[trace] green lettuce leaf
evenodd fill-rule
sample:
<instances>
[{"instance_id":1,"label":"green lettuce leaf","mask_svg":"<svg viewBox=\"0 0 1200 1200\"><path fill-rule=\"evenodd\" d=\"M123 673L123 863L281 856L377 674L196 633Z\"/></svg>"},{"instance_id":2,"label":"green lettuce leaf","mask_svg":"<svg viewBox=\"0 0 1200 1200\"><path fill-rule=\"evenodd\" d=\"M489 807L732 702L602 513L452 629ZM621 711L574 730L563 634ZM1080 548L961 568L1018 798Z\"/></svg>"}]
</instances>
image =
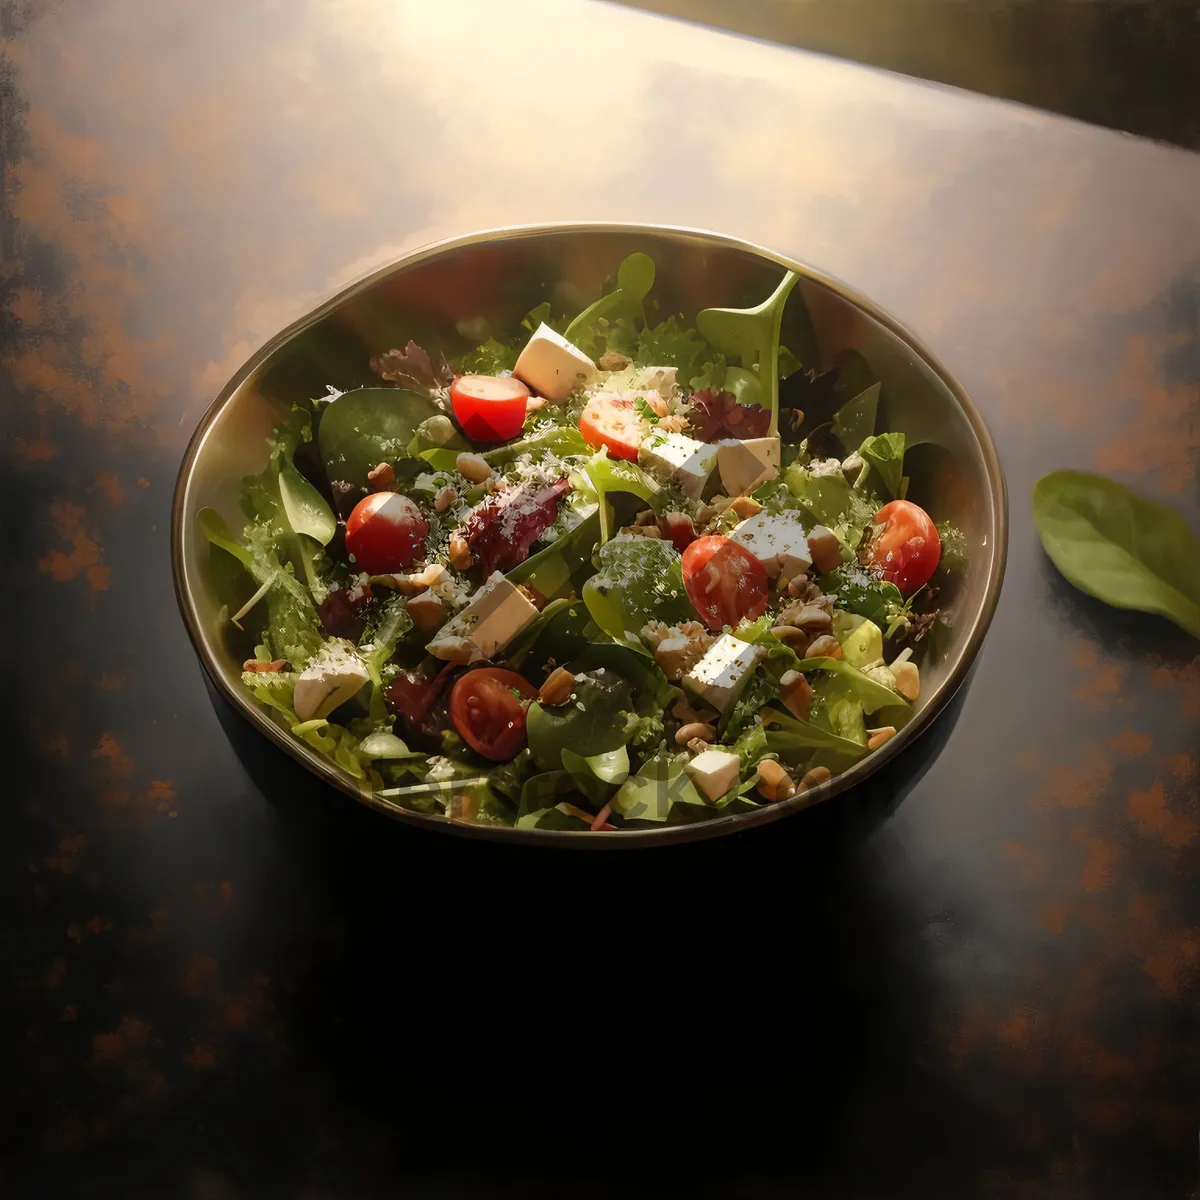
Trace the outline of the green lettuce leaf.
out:
<instances>
[{"instance_id":1,"label":"green lettuce leaf","mask_svg":"<svg viewBox=\"0 0 1200 1200\"><path fill-rule=\"evenodd\" d=\"M884 433L866 438L859 448L858 453L868 463L891 497L898 498L902 495L903 463L905 448L905 433Z\"/></svg>"},{"instance_id":2,"label":"green lettuce leaf","mask_svg":"<svg viewBox=\"0 0 1200 1200\"><path fill-rule=\"evenodd\" d=\"M881 386L877 381L856 395L838 410L833 420L833 434L839 438L847 454L858 449L874 432Z\"/></svg>"},{"instance_id":3,"label":"green lettuce leaf","mask_svg":"<svg viewBox=\"0 0 1200 1200\"><path fill-rule=\"evenodd\" d=\"M683 585L680 555L670 543L657 539L623 536L600 547L598 572L583 586L583 599L593 620L609 637L647 655L638 633L652 619L673 625L696 617Z\"/></svg>"},{"instance_id":4,"label":"green lettuce leaf","mask_svg":"<svg viewBox=\"0 0 1200 1200\"><path fill-rule=\"evenodd\" d=\"M836 459L804 465L796 461L784 473L785 485L816 521L830 529L846 549L853 552L859 547L866 528L878 508L874 498L852 487L845 478Z\"/></svg>"}]
</instances>

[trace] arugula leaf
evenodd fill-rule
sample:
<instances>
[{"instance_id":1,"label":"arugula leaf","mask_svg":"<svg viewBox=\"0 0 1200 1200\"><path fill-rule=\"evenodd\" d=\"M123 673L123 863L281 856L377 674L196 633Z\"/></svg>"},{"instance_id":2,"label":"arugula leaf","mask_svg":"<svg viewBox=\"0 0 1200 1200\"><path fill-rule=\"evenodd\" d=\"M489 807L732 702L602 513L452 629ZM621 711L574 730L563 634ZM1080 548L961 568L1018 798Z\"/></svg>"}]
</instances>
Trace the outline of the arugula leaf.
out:
<instances>
[{"instance_id":1,"label":"arugula leaf","mask_svg":"<svg viewBox=\"0 0 1200 1200\"><path fill-rule=\"evenodd\" d=\"M859 448L873 433L876 420L878 403L881 387L880 383L873 383L845 404L835 415L833 421L833 434L839 438L847 454Z\"/></svg>"},{"instance_id":2,"label":"arugula leaf","mask_svg":"<svg viewBox=\"0 0 1200 1200\"><path fill-rule=\"evenodd\" d=\"M583 587L583 599L593 620L609 636L647 656L638 632L652 619L673 625L694 618L694 611L683 587L680 556L671 544L658 539L627 537L605 543L599 550L599 570Z\"/></svg>"},{"instance_id":3,"label":"arugula leaf","mask_svg":"<svg viewBox=\"0 0 1200 1200\"><path fill-rule=\"evenodd\" d=\"M903 474L903 461L905 450L905 433L884 433L866 438L860 445L858 453L871 466L892 498L901 497Z\"/></svg>"},{"instance_id":4,"label":"arugula leaf","mask_svg":"<svg viewBox=\"0 0 1200 1200\"><path fill-rule=\"evenodd\" d=\"M637 465L626 460L608 458L607 448L601 448L584 466L583 470L596 493L599 505L600 533L601 544L606 543L612 537L611 514L607 499L610 493L629 493L651 504L661 490L661 486Z\"/></svg>"},{"instance_id":5,"label":"arugula leaf","mask_svg":"<svg viewBox=\"0 0 1200 1200\"><path fill-rule=\"evenodd\" d=\"M1200 638L1200 539L1178 512L1166 505L1141 496L1113 480L1095 475L1060 469L1038 480L1033 489L1033 518L1045 551L1069 583L1111 606L1163 615L1194 637Z\"/></svg>"},{"instance_id":6,"label":"arugula leaf","mask_svg":"<svg viewBox=\"0 0 1200 1200\"><path fill-rule=\"evenodd\" d=\"M771 412L770 434L779 432L779 342L784 308L788 297L799 278L795 272L788 271L770 297L757 306L746 309L709 308L698 313L696 323L700 334L728 359L736 359L742 369L751 373L761 389L761 404Z\"/></svg>"},{"instance_id":7,"label":"arugula leaf","mask_svg":"<svg viewBox=\"0 0 1200 1200\"><path fill-rule=\"evenodd\" d=\"M591 450L576 427L554 425L546 427L518 440L505 444L486 452L481 456L493 467L503 468L523 454L539 455L550 452L560 456L589 454Z\"/></svg>"},{"instance_id":8,"label":"arugula leaf","mask_svg":"<svg viewBox=\"0 0 1200 1200\"><path fill-rule=\"evenodd\" d=\"M563 336L570 342L594 359L602 353L601 343L610 347L613 340L609 330L617 324L644 326L646 322L643 301L654 284L655 268L653 260L645 253L635 252L624 259L618 268L616 288L587 307L570 322Z\"/></svg>"}]
</instances>

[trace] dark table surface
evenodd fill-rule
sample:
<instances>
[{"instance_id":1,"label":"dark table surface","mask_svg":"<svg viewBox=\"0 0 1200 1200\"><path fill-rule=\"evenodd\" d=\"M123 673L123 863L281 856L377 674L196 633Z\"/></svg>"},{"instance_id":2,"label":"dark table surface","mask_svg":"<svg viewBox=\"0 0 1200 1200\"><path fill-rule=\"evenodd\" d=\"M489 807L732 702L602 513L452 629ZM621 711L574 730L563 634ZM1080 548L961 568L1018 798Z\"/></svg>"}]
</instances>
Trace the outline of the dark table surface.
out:
<instances>
[{"instance_id":1,"label":"dark table surface","mask_svg":"<svg viewBox=\"0 0 1200 1200\"><path fill-rule=\"evenodd\" d=\"M1097 468L1176 504L1200 525L1200 157L988 100L597 4L29 0L2 4L3 306L3 679L10 782L2 803L2 1189L6 1196L300 1197L655 1194L674 1184L700 1195L1183 1197L1196 1187L1200 1029L1200 660L1196 643L1163 621L1109 611L1066 587L1044 560L1030 525L1029 485L1055 466ZM585 218L697 224L768 244L843 277L920 332L962 380L989 421L1009 476L1013 536L1001 605L970 682L930 735L864 790L744 838L639 855L555 856L416 834L318 787L210 696L175 608L167 550L170 495L183 446L212 395L258 344L342 283L433 238L502 223Z\"/></svg>"}]
</instances>

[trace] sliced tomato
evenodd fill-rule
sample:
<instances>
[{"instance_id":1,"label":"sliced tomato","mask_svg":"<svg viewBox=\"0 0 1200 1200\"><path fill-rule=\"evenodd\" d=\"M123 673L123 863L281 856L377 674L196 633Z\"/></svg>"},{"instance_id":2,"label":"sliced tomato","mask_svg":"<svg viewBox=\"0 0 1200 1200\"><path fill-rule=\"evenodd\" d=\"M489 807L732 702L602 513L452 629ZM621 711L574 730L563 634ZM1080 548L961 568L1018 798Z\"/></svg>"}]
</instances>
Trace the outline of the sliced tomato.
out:
<instances>
[{"instance_id":1,"label":"sliced tomato","mask_svg":"<svg viewBox=\"0 0 1200 1200\"><path fill-rule=\"evenodd\" d=\"M881 571L883 578L895 584L903 594L911 594L926 584L932 576L939 562L941 549L940 539L933 521L920 506L904 500L895 500L881 508L873 519L873 531L869 549L871 560Z\"/></svg>"},{"instance_id":2,"label":"sliced tomato","mask_svg":"<svg viewBox=\"0 0 1200 1200\"><path fill-rule=\"evenodd\" d=\"M687 595L706 625L715 631L727 626L735 626L743 619L756 619L766 611L769 588L768 579L762 564L742 546L721 535L708 535L692 542L682 554L682 574Z\"/></svg>"},{"instance_id":3,"label":"sliced tomato","mask_svg":"<svg viewBox=\"0 0 1200 1200\"><path fill-rule=\"evenodd\" d=\"M525 384L511 376L464 375L456 378L450 389L450 393L455 415L464 431L470 437L479 441L502 441L513 437L521 431L530 394Z\"/></svg>"},{"instance_id":4,"label":"sliced tomato","mask_svg":"<svg viewBox=\"0 0 1200 1200\"><path fill-rule=\"evenodd\" d=\"M373 576L403 570L422 554L429 531L428 523L415 502L396 492L383 491L368 495L358 502L346 523L345 544L358 569Z\"/></svg>"},{"instance_id":5,"label":"sliced tomato","mask_svg":"<svg viewBox=\"0 0 1200 1200\"><path fill-rule=\"evenodd\" d=\"M515 757L525 743L526 711L528 701L536 697L537 689L516 672L500 668L480 668L468 672L457 681L450 695L449 711L457 730L473 750L491 761L504 761Z\"/></svg>"},{"instance_id":6,"label":"sliced tomato","mask_svg":"<svg viewBox=\"0 0 1200 1200\"><path fill-rule=\"evenodd\" d=\"M579 418L578 427L586 443L596 447L606 447L611 457L637 461L639 447L649 432L649 424L638 410L635 396L610 393L598 393L589 400Z\"/></svg>"}]
</instances>

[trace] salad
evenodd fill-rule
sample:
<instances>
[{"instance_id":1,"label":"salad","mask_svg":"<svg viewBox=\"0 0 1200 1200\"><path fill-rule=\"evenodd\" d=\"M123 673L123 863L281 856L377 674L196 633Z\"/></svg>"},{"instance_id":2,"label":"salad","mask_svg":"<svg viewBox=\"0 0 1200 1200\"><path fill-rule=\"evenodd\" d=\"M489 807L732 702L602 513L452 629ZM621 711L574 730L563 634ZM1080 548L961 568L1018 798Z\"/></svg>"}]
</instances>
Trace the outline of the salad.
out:
<instances>
[{"instance_id":1,"label":"salad","mask_svg":"<svg viewBox=\"0 0 1200 1200\"><path fill-rule=\"evenodd\" d=\"M702 310L693 320L655 311L653 261L637 252L624 260L599 300L573 315L540 304L511 336L496 336L481 319L457 323L478 344L453 359L410 342L370 359L378 384L327 393L294 408L270 439L266 469L242 481L245 525L237 536L212 508L197 514L228 597L223 633L244 664L243 684L279 723L367 787L401 806L469 822L586 832L705 820L809 793L888 742L909 718L922 686L917 656L939 621L938 584L963 563L962 536L908 498L905 433L876 430L881 385L860 355L844 353L833 370L816 373L810 326L791 271L758 307Z\"/></svg>"}]
</instances>

